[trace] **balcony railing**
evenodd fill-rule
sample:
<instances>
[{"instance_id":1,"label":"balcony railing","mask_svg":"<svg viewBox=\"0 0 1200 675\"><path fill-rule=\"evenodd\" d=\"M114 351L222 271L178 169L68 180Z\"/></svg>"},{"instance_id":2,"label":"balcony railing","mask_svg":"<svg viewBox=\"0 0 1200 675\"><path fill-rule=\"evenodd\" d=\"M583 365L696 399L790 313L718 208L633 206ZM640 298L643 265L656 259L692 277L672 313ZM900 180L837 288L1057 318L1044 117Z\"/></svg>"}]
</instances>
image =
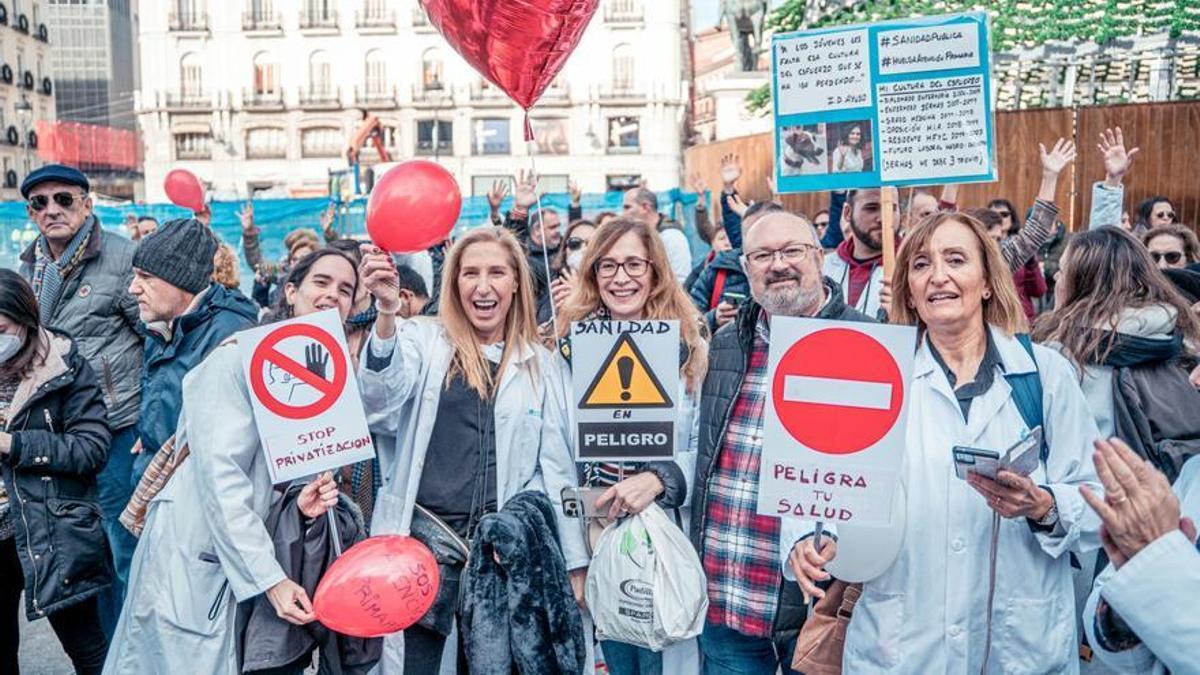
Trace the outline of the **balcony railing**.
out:
<instances>
[{"instance_id":1,"label":"balcony railing","mask_svg":"<svg viewBox=\"0 0 1200 675\"><path fill-rule=\"evenodd\" d=\"M394 87L390 88L383 88L365 87L355 86L355 100L357 105L372 108L392 108L396 107L396 91Z\"/></svg>"},{"instance_id":2,"label":"balcony railing","mask_svg":"<svg viewBox=\"0 0 1200 675\"><path fill-rule=\"evenodd\" d=\"M242 27L244 31L278 31L282 30L282 15L278 12L272 13L251 10L243 13L242 22Z\"/></svg>"},{"instance_id":3,"label":"balcony railing","mask_svg":"<svg viewBox=\"0 0 1200 675\"><path fill-rule=\"evenodd\" d=\"M395 12L390 10L370 9L356 11L355 23L357 28L362 29L387 29L394 30L396 27L396 19Z\"/></svg>"},{"instance_id":4,"label":"balcony railing","mask_svg":"<svg viewBox=\"0 0 1200 675\"><path fill-rule=\"evenodd\" d=\"M439 82L426 85L413 85L412 90L412 100L416 103L440 103L452 100L453 94L452 90L444 83Z\"/></svg>"},{"instance_id":5,"label":"balcony railing","mask_svg":"<svg viewBox=\"0 0 1200 675\"><path fill-rule=\"evenodd\" d=\"M171 12L169 15L169 30L175 32L207 32L209 29L208 17L207 12L201 11L183 13L177 12Z\"/></svg>"},{"instance_id":6,"label":"balcony railing","mask_svg":"<svg viewBox=\"0 0 1200 675\"><path fill-rule=\"evenodd\" d=\"M470 100L473 102L486 102L509 103L509 99L506 93L494 85L488 84L477 83L470 86Z\"/></svg>"},{"instance_id":7,"label":"balcony railing","mask_svg":"<svg viewBox=\"0 0 1200 675\"><path fill-rule=\"evenodd\" d=\"M612 84L604 85L600 87L599 95L602 100L642 100L646 98L646 94L636 89L632 83L617 82Z\"/></svg>"},{"instance_id":8,"label":"balcony railing","mask_svg":"<svg viewBox=\"0 0 1200 675\"><path fill-rule=\"evenodd\" d=\"M644 11L641 2L634 0L609 0L605 8L605 21L609 23L641 23L644 19Z\"/></svg>"},{"instance_id":9,"label":"balcony railing","mask_svg":"<svg viewBox=\"0 0 1200 675\"><path fill-rule=\"evenodd\" d=\"M336 10L330 10L322 12L311 12L307 10L303 10L300 15L299 26L302 29L338 29L338 15Z\"/></svg>"},{"instance_id":10,"label":"balcony railing","mask_svg":"<svg viewBox=\"0 0 1200 675\"><path fill-rule=\"evenodd\" d=\"M539 101L550 103L559 102L557 103L570 102L570 90L568 85L564 83L558 83L556 82L546 89Z\"/></svg>"},{"instance_id":11,"label":"balcony railing","mask_svg":"<svg viewBox=\"0 0 1200 675\"><path fill-rule=\"evenodd\" d=\"M301 106L308 108L337 109L341 107L341 102L340 89L331 87L321 87L317 88L305 88L300 90L299 95L299 101Z\"/></svg>"},{"instance_id":12,"label":"balcony railing","mask_svg":"<svg viewBox=\"0 0 1200 675\"><path fill-rule=\"evenodd\" d=\"M200 92L167 92L163 96L164 105L168 108L181 109L208 109L212 107L212 101L211 97L208 93Z\"/></svg>"},{"instance_id":13,"label":"balcony railing","mask_svg":"<svg viewBox=\"0 0 1200 675\"><path fill-rule=\"evenodd\" d=\"M284 109L284 99L282 90L266 91L262 91L254 89L243 90L242 98L243 108L268 109Z\"/></svg>"}]
</instances>

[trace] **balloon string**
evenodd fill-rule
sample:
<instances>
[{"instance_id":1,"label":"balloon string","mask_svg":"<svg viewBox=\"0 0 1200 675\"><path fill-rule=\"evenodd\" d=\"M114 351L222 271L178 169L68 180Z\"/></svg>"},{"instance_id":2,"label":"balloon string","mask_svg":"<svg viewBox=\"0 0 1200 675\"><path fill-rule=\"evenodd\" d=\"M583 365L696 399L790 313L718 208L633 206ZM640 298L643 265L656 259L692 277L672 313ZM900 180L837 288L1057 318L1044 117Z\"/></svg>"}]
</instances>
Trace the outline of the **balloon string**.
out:
<instances>
[{"instance_id":1,"label":"balloon string","mask_svg":"<svg viewBox=\"0 0 1200 675\"><path fill-rule=\"evenodd\" d=\"M524 121L524 131L525 141L528 143L534 141L534 134L528 110L526 110Z\"/></svg>"},{"instance_id":2,"label":"balloon string","mask_svg":"<svg viewBox=\"0 0 1200 675\"><path fill-rule=\"evenodd\" d=\"M547 292L553 281L553 275L546 245L546 235L542 204L541 193L535 181L534 188L538 218L538 225L541 231L541 248L543 256L543 263L546 274ZM534 151L529 152L531 172L536 181L538 177ZM553 329L557 333L557 311L552 298L550 304ZM533 143L532 130L527 131L530 135L528 141Z\"/></svg>"}]
</instances>

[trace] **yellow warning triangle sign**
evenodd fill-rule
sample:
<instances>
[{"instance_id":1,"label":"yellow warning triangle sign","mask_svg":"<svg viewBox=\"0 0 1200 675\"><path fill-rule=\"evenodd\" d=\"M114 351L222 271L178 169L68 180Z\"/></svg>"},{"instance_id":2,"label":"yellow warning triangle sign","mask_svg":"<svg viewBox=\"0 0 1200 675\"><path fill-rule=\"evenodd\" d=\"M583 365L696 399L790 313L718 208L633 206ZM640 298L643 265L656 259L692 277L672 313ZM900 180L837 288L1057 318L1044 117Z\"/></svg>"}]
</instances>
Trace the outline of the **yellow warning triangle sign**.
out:
<instances>
[{"instance_id":1,"label":"yellow warning triangle sign","mask_svg":"<svg viewBox=\"0 0 1200 675\"><path fill-rule=\"evenodd\" d=\"M629 334L625 333L620 336L579 403L580 409L599 408L669 408L675 405Z\"/></svg>"}]
</instances>

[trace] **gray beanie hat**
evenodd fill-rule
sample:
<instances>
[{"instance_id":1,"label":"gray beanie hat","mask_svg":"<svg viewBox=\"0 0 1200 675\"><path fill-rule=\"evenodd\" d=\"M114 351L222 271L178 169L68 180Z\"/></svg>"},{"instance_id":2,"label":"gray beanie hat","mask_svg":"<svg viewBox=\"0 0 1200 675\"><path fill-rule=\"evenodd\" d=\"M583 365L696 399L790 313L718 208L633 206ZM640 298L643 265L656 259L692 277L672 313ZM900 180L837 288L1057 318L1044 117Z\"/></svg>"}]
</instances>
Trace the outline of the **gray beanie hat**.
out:
<instances>
[{"instance_id":1,"label":"gray beanie hat","mask_svg":"<svg viewBox=\"0 0 1200 675\"><path fill-rule=\"evenodd\" d=\"M218 247L215 237L205 225L192 217L167 222L155 232L140 241L133 258L133 267L161 279L186 292L197 294L209 287L214 269L214 257Z\"/></svg>"}]
</instances>

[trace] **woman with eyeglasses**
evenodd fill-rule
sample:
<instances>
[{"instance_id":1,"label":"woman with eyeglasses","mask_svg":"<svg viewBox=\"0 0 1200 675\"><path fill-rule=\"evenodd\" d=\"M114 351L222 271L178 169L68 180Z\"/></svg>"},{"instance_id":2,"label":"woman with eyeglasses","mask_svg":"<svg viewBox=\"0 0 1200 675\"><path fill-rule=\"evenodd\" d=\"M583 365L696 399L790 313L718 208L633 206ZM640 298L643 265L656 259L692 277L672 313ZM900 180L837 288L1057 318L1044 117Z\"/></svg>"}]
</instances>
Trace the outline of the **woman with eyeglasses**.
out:
<instances>
[{"instance_id":1,"label":"woman with eyeglasses","mask_svg":"<svg viewBox=\"0 0 1200 675\"><path fill-rule=\"evenodd\" d=\"M673 275L667 254L659 235L651 227L633 219L619 218L610 220L596 230L583 259L576 284L558 317L559 349L569 368L571 358L569 337L571 322L599 320L677 320L680 328L680 405L675 427L675 461L623 464L596 462L578 464L581 486L608 487L595 504L606 510L609 522L623 515L639 513L655 502L665 509L680 509L687 501L695 463L698 423L698 395L707 367L708 347L702 317ZM648 675L664 672L663 654L618 642L601 642L609 672L618 675ZM691 642L666 649L673 659L688 659L687 650L695 650ZM665 672L684 672L678 668L667 668Z\"/></svg>"},{"instance_id":2,"label":"woman with eyeglasses","mask_svg":"<svg viewBox=\"0 0 1200 675\"><path fill-rule=\"evenodd\" d=\"M1082 372L1081 384L1102 437L1107 438L1114 434L1114 411L1113 368L1152 366L1170 360L1180 360L1188 356L1188 344L1200 345L1200 326L1188 303L1156 266L1151 256L1135 237L1116 227L1106 227L1074 235L1062 256L1055 293L1055 307L1037 322L1035 337L1040 341L1056 345Z\"/></svg>"},{"instance_id":3,"label":"woman with eyeglasses","mask_svg":"<svg viewBox=\"0 0 1200 675\"><path fill-rule=\"evenodd\" d=\"M1149 230L1142 235L1142 241L1149 252L1152 260L1161 269L1181 269L1200 261L1200 241L1191 229L1182 225L1166 225Z\"/></svg>"},{"instance_id":4,"label":"woman with eyeglasses","mask_svg":"<svg viewBox=\"0 0 1200 675\"><path fill-rule=\"evenodd\" d=\"M1021 229L1022 225L1019 215L1011 201L1004 198L997 198L988 203L987 208L997 215L1002 222L1002 230L1005 237L1010 236L1017 233Z\"/></svg>"},{"instance_id":5,"label":"woman with eyeglasses","mask_svg":"<svg viewBox=\"0 0 1200 675\"><path fill-rule=\"evenodd\" d=\"M1152 229L1177 223L1176 209L1170 200L1163 196L1153 196L1139 203L1136 209L1137 215L1135 223L1135 231L1141 233L1148 229Z\"/></svg>"}]
</instances>

